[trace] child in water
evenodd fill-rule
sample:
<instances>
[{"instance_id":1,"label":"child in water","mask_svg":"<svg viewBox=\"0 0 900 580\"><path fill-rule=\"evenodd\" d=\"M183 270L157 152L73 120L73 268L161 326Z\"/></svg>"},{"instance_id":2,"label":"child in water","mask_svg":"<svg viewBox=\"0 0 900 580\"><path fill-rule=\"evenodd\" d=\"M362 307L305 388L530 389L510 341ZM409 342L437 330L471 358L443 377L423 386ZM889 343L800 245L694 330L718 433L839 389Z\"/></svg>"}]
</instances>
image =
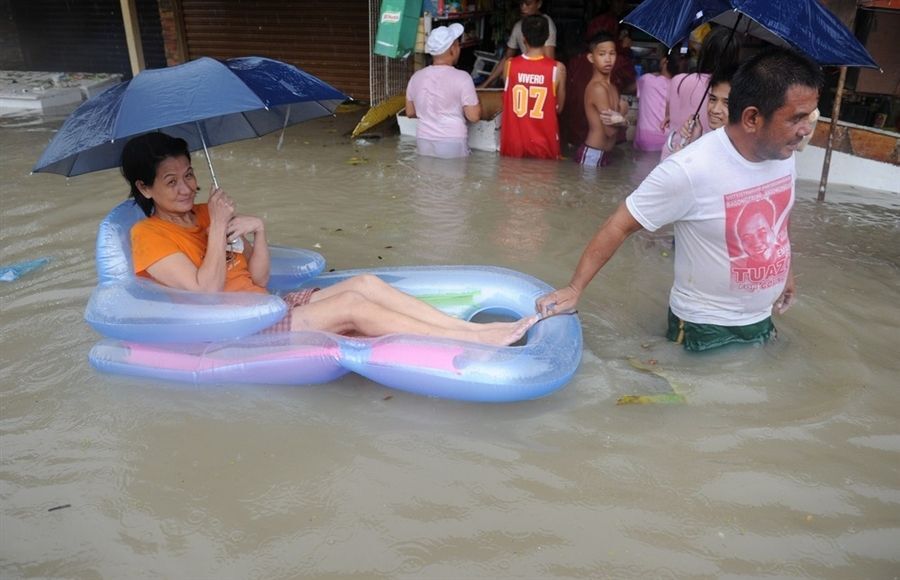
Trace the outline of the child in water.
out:
<instances>
[{"instance_id":1,"label":"child in water","mask_svg":"<svg viewBox=\"0 0 900 580\"><path fill-rule=\"evenodd\" d=\"M608 155L616 143L619 127L628 124L624 116L628 109L628 103L620 97L618 90L610 80L610 76L616 61L616 44L614 38L608 32L602 31L590 39L588 46L589 50L588 58L594 69L592 77L585 89L584 106L589 128L588 135L576 154L575 161L586 166L599 167L608 163Z\"/></svg>"}]
</instances>

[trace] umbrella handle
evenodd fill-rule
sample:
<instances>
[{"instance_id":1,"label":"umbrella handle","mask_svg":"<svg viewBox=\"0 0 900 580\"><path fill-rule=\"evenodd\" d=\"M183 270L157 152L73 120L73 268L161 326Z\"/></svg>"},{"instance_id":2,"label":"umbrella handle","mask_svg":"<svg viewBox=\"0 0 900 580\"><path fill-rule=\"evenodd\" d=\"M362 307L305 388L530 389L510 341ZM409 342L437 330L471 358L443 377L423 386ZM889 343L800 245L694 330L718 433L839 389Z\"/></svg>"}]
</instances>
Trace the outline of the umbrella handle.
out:
<instances>
[{"instance_id":1,"label":"umbrella handle","mask_svg":"<svg viewBox=\"0 0 900 580\"><path fill-rule=\"evenodd\" d=\"M210 172L213 184L217 190L219 186L213 167L202 128L199 122L196 122L201 141Z\"/></svg>"}]
</instances>

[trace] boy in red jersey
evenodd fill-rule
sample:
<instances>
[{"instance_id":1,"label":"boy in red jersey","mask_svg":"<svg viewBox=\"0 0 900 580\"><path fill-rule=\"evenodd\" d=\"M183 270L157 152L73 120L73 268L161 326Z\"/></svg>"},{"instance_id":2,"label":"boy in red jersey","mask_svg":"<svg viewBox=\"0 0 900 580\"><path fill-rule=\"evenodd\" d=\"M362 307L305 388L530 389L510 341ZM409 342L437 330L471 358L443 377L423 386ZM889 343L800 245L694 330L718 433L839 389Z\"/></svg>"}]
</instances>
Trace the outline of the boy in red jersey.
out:
<instances>
[{"instance_id":1,"label":"boy in red jersey","mask_svg":"<svg viewBox=\"0 0 900 580\"><path fill-rule=\"evenodd\" d=\"M590 39L588 58L594 68L593 76L585 89L584 104L589 130L584 143L579 149L575 160L585 166L599 167L608 163L608 155L616 144L619 126L627 125L624 115L628 112L628 103L620 97L618 90L610 80L610 76L616 61L616 44L612 36L602 30Z\"/></svg>"},{"instance_id":2,"label":"boy in red jersey","mask_svg":"<svg viewBox=\"0 0 900 580\"><path fill-rule=\"evenodd\" d=\"M561 111L564 102L565 68L562 64L546 57L542 51L549 34L547 20L541 16L535 15L522 19L522 31L527 49L525 53L508 61L504 72L505 80L501 132L501 155L516 157L527 157L551 159L558 159L560 155L559 128L557 114Z\"/></svg>"}]
</instances>

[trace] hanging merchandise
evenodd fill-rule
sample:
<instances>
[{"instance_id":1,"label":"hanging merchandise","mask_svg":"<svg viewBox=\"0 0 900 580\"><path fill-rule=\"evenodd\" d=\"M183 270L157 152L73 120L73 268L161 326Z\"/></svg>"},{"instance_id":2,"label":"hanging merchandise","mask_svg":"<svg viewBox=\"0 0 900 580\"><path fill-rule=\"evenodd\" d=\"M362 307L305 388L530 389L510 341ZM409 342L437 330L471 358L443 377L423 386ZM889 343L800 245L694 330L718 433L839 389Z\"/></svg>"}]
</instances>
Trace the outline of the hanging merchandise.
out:
<instances>
[{"instance_id":1,"label":"hanging merchandise","mask_svg":"<svg viewBox=\"0 0 900 580\"><path fill-rule=\"evenodd\" d=\"M383 0L378 25L373 51L376 54L392 58L404 58L410 54L415 45L416 35L422 10L422 0Z\"/></svg>"}]
</instances>

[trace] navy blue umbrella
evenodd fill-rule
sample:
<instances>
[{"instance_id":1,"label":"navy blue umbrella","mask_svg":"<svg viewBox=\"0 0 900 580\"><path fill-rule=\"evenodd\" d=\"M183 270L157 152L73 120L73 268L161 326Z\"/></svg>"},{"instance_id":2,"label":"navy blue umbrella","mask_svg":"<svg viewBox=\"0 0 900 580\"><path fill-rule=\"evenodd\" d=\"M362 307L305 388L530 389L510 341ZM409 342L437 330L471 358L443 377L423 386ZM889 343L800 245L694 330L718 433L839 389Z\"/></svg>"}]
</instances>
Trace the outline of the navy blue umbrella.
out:
<instances>
[{"instance_id":1,"label":"navy blue umbrella","mask_svg":"<svg viewBox=\"0 0 900 580\"><path fill-rule=\"evenodd\" d=\"M821 65L848 66L879 68L867 51L846 27L818 0L644 0L639 6L624 18L624 22L645 32L670 47L685 39L695 27L706 22L711 21L731 27L737 26L737 31L751 34L773 43L788 45L804 53Z\"/></svg>"},{"instance_id":2,"label":"navy blue umbrella","mask_svg":"<svg viewBox=\"0 0 900 580\"><path fill-rule=\"evenodd\" d=\"M67 118L34 167L33 172L50 172L70 176L119 166L122 148L130 137L153 131L161 131L174 137L184 138L192 150L259 136L305 120L332 114L346 96L321 80L289 64L261 57L236 58L224 61L203 57L178 66L142 71L131 80L121 83L86 101ZM214 183L217 179L209 163Z\"/></svg>"}]
</instances>

